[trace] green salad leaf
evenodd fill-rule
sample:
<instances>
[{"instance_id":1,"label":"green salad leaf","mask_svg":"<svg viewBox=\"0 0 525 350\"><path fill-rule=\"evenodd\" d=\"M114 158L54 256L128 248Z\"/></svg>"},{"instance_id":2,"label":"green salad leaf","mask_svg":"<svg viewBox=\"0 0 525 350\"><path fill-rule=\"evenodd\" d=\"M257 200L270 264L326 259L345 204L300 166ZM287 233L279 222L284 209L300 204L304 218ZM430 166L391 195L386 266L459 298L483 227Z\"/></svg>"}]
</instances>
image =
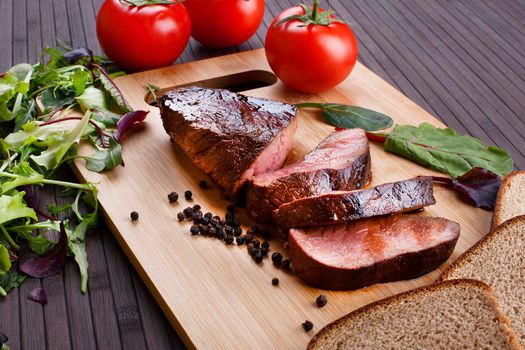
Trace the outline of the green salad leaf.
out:
<instances>
[{"instance_id":1,"label":"green salad leaf","mask_svg":"<svg viewBox=\"0 0 525 350\"><path fill-rule=\"evenodd\" d=\"M468 135L462 135L450 128L437 128L427 123L423 123L417 127L408 125L397 125L387 137L384 143L384 150L395 153L429 168L448 174L455 178L464 174L476 167L487 169L500 176L504 176L513 170L513 162L511 156L503 149L497 147L484 145L481 141Z\"/></svg>"},{"instance_id":2,"label":"green salad leaf","mask_svg":"<svg viewBox=\"0 0 525 350\"><path fill-rule=\"evenodd\" d=\"M26 275L20 273L14 272L8 272L4 274L0 274L0 296L6 296L9 291L15 288L17 288L23 283L26 278Z\"/></svg>"},{"instance_id":3,"label":"green salad leaf","mask_svg":"<svg viewBox=\"0 0 525 350\"><path fill-rule=\"evenodd\" d=\"M7 248L5 246L1 245L0 246L0 275L2 275L6 273L10 270L12 265Z\"/></svg>"}]
</instances>

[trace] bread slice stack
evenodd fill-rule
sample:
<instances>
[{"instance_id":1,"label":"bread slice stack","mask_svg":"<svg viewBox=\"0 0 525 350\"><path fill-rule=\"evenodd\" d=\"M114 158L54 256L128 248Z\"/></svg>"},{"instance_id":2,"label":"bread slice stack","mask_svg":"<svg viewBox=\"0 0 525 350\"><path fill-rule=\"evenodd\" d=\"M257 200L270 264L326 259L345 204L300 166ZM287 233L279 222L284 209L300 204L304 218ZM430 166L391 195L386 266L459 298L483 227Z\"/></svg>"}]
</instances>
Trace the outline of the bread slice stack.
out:
<instances>
[{"instance_id":1,"label":"bread slice stack","mask_svg":"<svg viewBox=\"0 0 525 350\"><path fill-rule=\"evenodd\" d=\"M309 349L341 349L348 348L379 349L428 348L503 349L525 349L525 171L517 171L506 176L499 191L493 218L491 232L463 254L442 273L437 284L394 296L363 307L325 327L310 342Z\"/></svg>"},{"instance_id":2,"label":"bread slice stack","mask_svg":"<svg viewBox=\"0 0 525 350\"><path fill-rule=\"evenodd\" d=\"M493 216L492 224L492 228L495 228L511 218L521 215L525 215L525 171L516 171L507 175L503 180L499 190L496 204Z\"/></svg>"},{"instance_id":3,"label":"bread slice stack","mask_svg":"<svg viewBox=\"0 0 525 350\"><path fill-rule=\"evenodd\" d=\"M403 293L368 305L349 314L325 327L309 342L308 349L333 349L521 349L504 315L499 309L497 303L488 286L481 282L472 280L455 280L443 282Z\"/></svg>"}]
</instances>

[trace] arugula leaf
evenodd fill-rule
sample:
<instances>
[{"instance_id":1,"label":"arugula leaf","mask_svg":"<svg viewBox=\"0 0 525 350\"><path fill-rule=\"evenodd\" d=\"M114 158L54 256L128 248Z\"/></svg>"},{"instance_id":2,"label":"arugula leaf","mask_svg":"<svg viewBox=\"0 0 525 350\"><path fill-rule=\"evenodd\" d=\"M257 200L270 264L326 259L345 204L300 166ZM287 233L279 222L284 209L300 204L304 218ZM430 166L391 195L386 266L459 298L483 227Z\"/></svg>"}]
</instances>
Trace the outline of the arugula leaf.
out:
<instances>
[{"instance_id":1,"label":"arugula leaf","mask_svg":"<svg viewBox=\"0 0 525 350\"><path fill-rule=\"evenodd\" d=\"M86 250L85 243L85 237L87 229L89 224L89 220L83 220L75 229L69 238L69 248L73 254L76 262L79 268L80 273L81 277L81 289L82 293L86 293L87 289L88 277L88 263Z\"/></svg>"},{"instance_id":2,"label":"arugula leaf","mask_svg":"<svg viewBox=\"0 0 525 350\"><path fill-rule=\"evenodd\" d=\"M450 175L455 178L464 174L475 167L485 168L501 176L508 174L514 168L511 156L503 149L492 146L486 146L479 140L471 136L458 134L455 130L448 128L441 129L424 122L418 127L406 125L397 125L387 137L384 143L384 150L398 154L422 165Z\"/></svg>"},{"instance_id":3,"label":"arugula leaf","mask_svg":"<svg viewBox=\"0 0 525 350\"><path fill-rule=\"evenodd\" d=\"M9 255L8 251L5 246L4 246L0 244L0 275L2 275L8 272L11 268L12 264Z\"/></svg>"},{"instance_id":4,"label":"arugula leaf","mask_svg":"<svg viewBox=\"0 0 525 350\"><path fill-rule=\"evenodd\" d=\"M17 288L23 283L26 278L26 275L15 272L8 272L5 274L0 274L0 296L6 296L9 291L15 288Z\"/></svg>"},{"instance_id":5,"label":"arugula leaf","mask_svg":"<svg viewBox=\"0 0 525 350\"><path fill-rule=\"evenodd\" d=\"M47 149L39 155L32 155L31 157L35 162L37 164L49 170L54 168L59 165L64 157L73 145L77 144L80 140L87 126L88 126L91 112L87 111L84 115L80 122L72 130L65 133L62 140L52 139L50 138L46 139L47 145Z\"/></svg>"},{"instance_id":6,"label":"arugula leaf","mask_svg":"<svg viewBox=\"0 0 525 350\"><path fill-rule=\"evenodd\" d=\"M97 150L94 154L89 157L85 157L86 161L86 168L92 171L99 172L105 170L109 170L114 168L122 163L122 153L121 155L122 148L120 144L116 142L113 138L109 138L109 148Z\"/></svg>"},{"instance_id":7,"label":"arugula leaf","mask_svg":"<svg viewBox=\"0 0 525 350\"><path fill-rule=\"evenodd\" d=\"M353 106L333 103L302 103L295 106L299 108L318 108L322 110L322 115L326 122L334 126L344 128L361 128L367 131L375 131L390 128L393 124L393 120L388 116L379 112L357 106Z\"/></svg>"}]
</instances>

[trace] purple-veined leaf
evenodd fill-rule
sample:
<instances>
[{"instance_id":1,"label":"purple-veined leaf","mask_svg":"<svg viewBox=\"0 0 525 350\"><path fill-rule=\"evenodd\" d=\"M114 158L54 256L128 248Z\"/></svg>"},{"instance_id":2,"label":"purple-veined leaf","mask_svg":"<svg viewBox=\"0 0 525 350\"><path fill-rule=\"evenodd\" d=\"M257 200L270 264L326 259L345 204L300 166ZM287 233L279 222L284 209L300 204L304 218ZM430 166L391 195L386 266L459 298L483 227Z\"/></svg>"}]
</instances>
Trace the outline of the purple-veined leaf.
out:
<instances>
[{"instance_id":1,"label":"purple-veined leaf","mask_svg":"<svg viewBox=\"0 0 525 350\"><path fill-rule=\"evenodd\" d=\"M63 55L68 64L72 64L76 63L78 60L84 57L93 57L93 54L91 50L86 48L78 48L67 52Z\"/></svg>"},{"instance_id":2,"label":"purple-veined leaf","mask_svg":"<svg viewBox=\"0 0 525 350\"><path fill-rule=\"evenodd\" d=\"M32 277L39 278L48 277L60 273L65 265L68 249L68 240L66 231L63 223L61 221L60 226L60 238L56 245L47 253L41 256L39 256L31 252L26 252L25 256L22 257L19 265L19 269L26 274Z\"/></svg>"},{"instance_id":3,"label":"purple-veined leaf","mask_svg":"<svg viewBox=\"0 0 525 350\"><path fill-rule=\"evenodd\" d=\"M134 125L140 123L144 121L149 111L145 111L139 110L140 111L135 111L127 113L117 122L117 131L115 135L116 140L121 144L124 134Z\"/></svg>"},{"instance_id":4,"label":"purple-veined leaf","mask_svg":"<svg viewBox=\"0 0 525 350\"><path fill-rule=\"evenodd\" d=\"M43 305L47 303L47 294L44 288L40 287L36 287L38 288L33 289L28 296L28 299L34 301Z\"/></svg>"}]
</instances>

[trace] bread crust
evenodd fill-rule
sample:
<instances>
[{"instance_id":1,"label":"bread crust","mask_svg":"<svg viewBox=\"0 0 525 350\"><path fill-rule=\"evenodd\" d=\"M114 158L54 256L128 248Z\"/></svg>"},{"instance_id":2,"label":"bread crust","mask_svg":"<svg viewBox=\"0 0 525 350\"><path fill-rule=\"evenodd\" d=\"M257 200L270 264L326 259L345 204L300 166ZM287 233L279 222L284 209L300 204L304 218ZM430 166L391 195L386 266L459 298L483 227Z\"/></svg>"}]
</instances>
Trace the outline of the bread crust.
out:
<instances>
[{"instance_id":1,"label":"bread crust","mask_svg":"<svg viewBox=\"0 0 525 350\"><path fill-rule=\"evenodd\" d=\"M470 257L478 253L487 244L493 241L498 235L500 231L505 230L509 227L516 225L520 225L525 224L525 215L521 215L508 220L501 224L491 231L480 240L467 250L461 255L450 265L444 270L438 278L437 281L444 281L449 279L449 275L454 271L462 267L468 262Z\"/></svg>"},{"instance_id":2,"label":"bread crust","mask_svg":"<svg viewBox=\"0 0 525 350\"><path fill-rule=\"evenodd\" d=\"M327 325L322 329L312 338L307 347L307 350L316 350L321 344L319 343L329 336L331 332L336 332L340 326L344 326L345 323L357 318L363 314L371 312L378 308L396 303L410 298L416 296L458 285L463 285L481 289L485 292L490 303L497 313L501 322L504 331L507 335L509 339L509 344L515 349L522 349L516 336L510 327L508 319L501 311L497 300L493 294L490 286L478 280L466 279L457 279L455 280L449 280L407 291L366 305L350 313Z\"/></svg>"},{"instance_id":3,"label":"bread crust","mask_svg":"<svg viewBox=\"0 0 525 350\"><path fill-rule=\"evenodd\" d=\"M505 176L502 181L501 185L498 191L497 198L492 218L491 225L491 230L495 229L498 225L504 223L500 218L501 213L503 212L505 203L504 204L505 193L510 183L514 177L519 176L525 176L525 171L513 171Z\"/></svg>"}]
</instances>

